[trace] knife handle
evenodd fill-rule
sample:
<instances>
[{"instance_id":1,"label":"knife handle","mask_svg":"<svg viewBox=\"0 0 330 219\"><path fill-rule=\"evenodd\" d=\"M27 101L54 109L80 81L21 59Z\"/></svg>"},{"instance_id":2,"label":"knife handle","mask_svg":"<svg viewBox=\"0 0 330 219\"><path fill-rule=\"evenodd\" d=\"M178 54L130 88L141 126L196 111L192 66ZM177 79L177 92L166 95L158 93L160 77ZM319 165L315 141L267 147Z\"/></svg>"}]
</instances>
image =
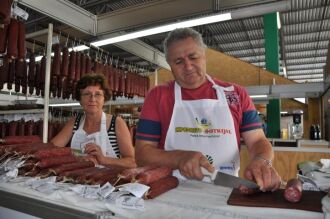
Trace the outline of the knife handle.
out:
<instances>
[{"instance_id":1,"label":"knife handle","mask_svg":"<svg viewBox=\"0 0 330 219\"><path fill-rule=\"evenodd\" d=\"M211 180L214 181L216 177L217 173L217 171L215 171L212 173L207 170L203 167L201 167L202 174L207 177L210 177Z\"/></svg>"}]
</instances>

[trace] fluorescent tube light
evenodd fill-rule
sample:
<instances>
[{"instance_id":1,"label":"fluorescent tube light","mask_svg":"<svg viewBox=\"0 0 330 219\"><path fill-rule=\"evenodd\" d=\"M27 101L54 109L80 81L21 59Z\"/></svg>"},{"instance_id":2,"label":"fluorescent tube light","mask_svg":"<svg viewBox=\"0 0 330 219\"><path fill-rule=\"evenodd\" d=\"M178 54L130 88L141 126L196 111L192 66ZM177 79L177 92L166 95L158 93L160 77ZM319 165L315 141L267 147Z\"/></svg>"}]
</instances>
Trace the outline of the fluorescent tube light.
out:
<instances>
[{"instance_id":1,"label":"fluorescent tube light","mask_svg":"<svg viewBox=\"0 0 330 219\"><path fill-rule=\"evenodd\" d=\"M281 114L288 114L288 112L286 111L281 111Z\"/></svg>"},{"instance_id":2,"label":"fluorescent tube light","mask_svg":"<svg viewBox=\"0 0 330 219\"><path fill-rule=\"evenodd\" d=\"M269 96L265 95L251 95L249 96L253 99L263 98L267 98Z\"/></svg>"},{"instance_id":3,"label":"fluorescent tube light","mask_svg":"<svg viewBox=\"0 0 330 219\"><path fill-rule=\"evenodd\" d=\"M280 13L278 12L276 12L277 16L277 28L280 29L281 29L281 24L280 17Z\"/></svg>"},{"instance_id":4,"label":"fluorescent tube light","mask_svg":"<svg viewBox=\"0 0 330 219\"><path fill-rule=\"evenodd\" d=\"M59 103L57 104L49 104L50 107L63 107L76 106L80 106L80 103Z\"/></svg>"},{"instance_id":5,"label":"fluorescent tube light","mask_svg":"<svg viewBox=\"0 0 330 219\"><path fill-rule=\"evenodd\" d=\"M295 100L304 104L307 102L305 100L307 99L303 98L294 98Z\"/></svg>"},{"instance_id":6,"label":"fluorescent tube light","mask_svg":"<svg viewBox=\"0 0 330 219\"><path fill-rule=\"evenodd\" d=\"M220 14L189 20L165 25L157 27L134 32L115 37L102 40L93 42L91 44L98 47L119 42L151 35L166 32L168 32L178 28L192 27L207 24L219 22L229 20L231 19L231 13L223 13L225 14Z\"/></svg>"}]
</instances>

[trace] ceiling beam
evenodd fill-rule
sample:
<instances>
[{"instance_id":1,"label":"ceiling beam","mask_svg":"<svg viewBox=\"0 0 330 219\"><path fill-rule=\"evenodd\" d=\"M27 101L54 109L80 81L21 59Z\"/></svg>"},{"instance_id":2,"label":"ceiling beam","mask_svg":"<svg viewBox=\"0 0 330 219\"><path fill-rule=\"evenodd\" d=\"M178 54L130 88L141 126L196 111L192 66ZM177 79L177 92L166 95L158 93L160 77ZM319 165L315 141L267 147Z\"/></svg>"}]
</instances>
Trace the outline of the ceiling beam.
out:
<instances>
[{"instance_id":1,"label":"ceiling beam","mask_svg":"<svg viewBox=\"0 0 330 219\"><path fill-rule=\"evenodd\" d=\"M83 32L91 35L95 35L96 31L97 16L78 6L74 4L67 0L42 0L44 1L36 0L19 0L18 2L23 5L48 16L54 19L70 26Z\"/></svg>"},{"instance_id":2,"label":"ceiling beam","mask_svg":"<svg viewBox=\"0 0 330 219\"><path fill-rule=\"evenodd\" d=\"M323 93L324 89L324 85L321 81L321 83L312 83L296 84L274 85L252 86L250 86L246 87L247 91L248 91L249 95L267 95L271 98L286 98L307 97L318 97Z\"/></svg>"},{"instance_id":3,"label":"ceiling beam","mask_svg":"<svg viewBox=\"0 0 330 219\"><path fill-rule=\"evenodd\" d=\"M138 6L130 7L126 9L116 11L109 13L103 14L98 16L97 35L101 35L126 30L156 23L157 22L164 22L169 21L174 19L178 19L199 14L208 13L213 12L213 0L206 0L202 1L198 0L162 0L146 4L142 4Z\"/></svg>"}]
</instances>

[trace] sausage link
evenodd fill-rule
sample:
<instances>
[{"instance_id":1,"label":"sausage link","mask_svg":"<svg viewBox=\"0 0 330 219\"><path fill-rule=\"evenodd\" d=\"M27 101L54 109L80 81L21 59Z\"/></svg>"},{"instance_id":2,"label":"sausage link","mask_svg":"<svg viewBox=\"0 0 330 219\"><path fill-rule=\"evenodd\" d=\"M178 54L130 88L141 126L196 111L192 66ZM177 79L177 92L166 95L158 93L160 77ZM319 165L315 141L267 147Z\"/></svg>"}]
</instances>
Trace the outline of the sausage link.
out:
<instances>
[{"instance_id":1,"label":"sausage link","mask_svg":"<svg viewBox=\"0 0 330 219\"><path fill-rule=\"evenodd\" d=\"M13 59L9 59L9 71L7 73L8 77L7 75L7 86L8 90L11 90L12 88L12 83L14 82L15 74L15 68L16 68L15 64L15 60Z\"/></svg>"},{"instance_id":2,"label":"sausage link","mask_svg":"<svg viewBox=\"0 0 330 219\"><path fill-rule=\"evenodd\" d=\"M75 79L76 65L76 53L73 49L70 53L69 71L68 73L69 75L70 80L74 80Z\"/></svg>"},{"instance_id":3,"label":"sausage link","mask_svg":"<svg viewBox=\"0 0 330 219\"><path fill-rule=\"evenodd\" d=\"M11 7L13 0L1 0L0 15L1 20L2 18L2 23L7 24L11 23L10 22L11 11Z\"/></svg>"},{"instance_id":4,"label":"sausage link","mask_svg":"<svg viewBox=\"0 0 330 219\"><path fill-rule=\"evenodd\" d=\"M160 167L146 171L137 175L136 180L136 182L147 185L148 184L152 183L166 177L171 175L172 173L172 169L168 167L162 166L164 167Z\"/></svg>"},{"instance_id":5,"label":"sausage link","mask_svg":"<svg viewBox=\"0 0 330 219\"><path fill-rule=\"evenodd\" d=\"M8 56L4 56L2 60L3 60L3 65L0 66L0 89L2 89L5 82L6 83L8 80L9 64L9 60Z\"/></svg>"},{"instance_id":6,"label":"sausage link","mask_svg":"<svg viewBox=\"0 0 330 219\"><path fill-rule=\"evenodd\" d=\"M154 182L150 184L149 185L150 188L146 195L145 194L144 199L152 199L172 189L176 188L179 184L179 182L177 178L173 176L168 176L164 178Z\"/></svg>"},{"instance_id":7,"label":"sausage link","mask_svg":"<svg viewBox=\"0 0 330 219\"><path fill-rule=\"evenodd\" d=\"M69 156L65 156L53 157L49 157L41 160L35 165L41 169L43 169L47 168L52 167L63 164L72 163L76 161L76 157L71 155Z\"/></svg>"},{"instance_id":8,"label":"sausage link","mask_svg":"<svg viewBox=\"0 0 330 219\"><path fill-rule=\"evenodd\" d=\"M26 136L5 136L4 138L0 139L0 143L5 145L22 144L28 143L41 142L42 140L39 136L35 135L30 135Z\"/></svg>"},{"instance_id":9,"label":"sausage link","mask_svg":"<svg viewBox=\"0 0 330 219\"><path fill-rule=\"evenodd\" d=\"M22 21L18 21L18 43L17 47L18 51L18 58L21 59L25 59L26 50L25 37L25 23Z\"/></svg>"},{"instance_id":10,"label":"sausage link","mask_svg":"<svg viewBox=\"0 0 330 219\"><path fill-rule=\"evenodd\" d=\"M72 155L72 151L71 148L68 148L56 147L54 148L53 148L45 150L41 150L35 153L34 153L32 157L39 160L46 158L55 157L68 156Z\"/></svg>"},{"instance_id":11,"label":"sausage link","mask_svg":"<svg viewBox=\"0 0 330 219\"><path fill-rule=\"evenodd\" d=\"M284 193L284 198L288 201L293 203L298 202L301 200L302 196L302 184L300 180L296 178L295 178L288 180Z\"/></svg>"},{"instance_id":12,"label":"sausage link","mask_svg":"<svg viewBox=\"0 0 330 219\"><path fill-rule=\"evenodd\" d=\"M13 18L10 21L9 27L8 40L7 53L9 57L13 59L17 58L18 52L17 47L18 43L19 25L18 20Z\"/></svg>"},{"instance_id":13,"label":"sausage link","mask_svg":"<svg viewBox=\"0 0 330 219\"><path fill-rule=\"evenodd\" d=\"M0 28L0 53L5 53L7 48L8 32L8 26L6 23L3 28Z\"/></svg>"},{"instance_id":14,"label":"sausage link","mask_svg":"<svg viewBox=\"0 0 330 219\"><path fill-rule=\"evenodd\" d=\"M68 76L69 60L69 52L67 47L64 47L62 51L63 55L62 54L61 70L61 75L64 76Z\"/></svg>"}]
</instances>

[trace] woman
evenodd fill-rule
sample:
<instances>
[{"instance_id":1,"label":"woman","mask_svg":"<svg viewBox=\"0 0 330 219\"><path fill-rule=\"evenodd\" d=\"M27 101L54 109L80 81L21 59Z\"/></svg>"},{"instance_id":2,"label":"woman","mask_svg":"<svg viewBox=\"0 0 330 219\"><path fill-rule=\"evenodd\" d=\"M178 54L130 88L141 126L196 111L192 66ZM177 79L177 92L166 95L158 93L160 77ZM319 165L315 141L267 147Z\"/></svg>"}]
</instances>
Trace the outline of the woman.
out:
<instances>
[{"instance_id":1,"label":"woman","mask_svg":"<svg viewBox=\"0 0 330 219\"><path fill-rule=\"evenodd\" d=\"M102 74L87 74L78 81L76 88L76 99L80 101L80 104L84 110L84 114L70 119L60 132L50 141L57 146L65 147L70 142L70 146L74 149L90 155L93 161L101 165L112 166L118 166L130 168L136 167L134 155L134 149L131 140L129 131L125 121L121 118L113 115L105 114L102 109L105 102L110 99L110 93L107 82Z\"/></svg>"}]
</instances>

